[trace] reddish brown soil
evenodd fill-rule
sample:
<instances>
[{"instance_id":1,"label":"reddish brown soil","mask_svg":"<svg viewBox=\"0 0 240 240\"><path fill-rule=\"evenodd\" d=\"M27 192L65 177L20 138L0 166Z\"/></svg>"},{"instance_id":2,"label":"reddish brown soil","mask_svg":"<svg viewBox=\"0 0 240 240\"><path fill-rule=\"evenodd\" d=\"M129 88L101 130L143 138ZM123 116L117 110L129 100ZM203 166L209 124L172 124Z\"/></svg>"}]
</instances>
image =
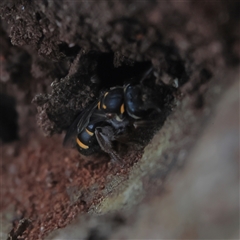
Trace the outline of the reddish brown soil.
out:
<instances>
[{"instance_id":1,"label":"reddish brown soil","mask_svg":"<svg viewBox=\"0 0 240 240\"><path fill-rule=\"evenodd\" d=\"M1 95L11 96L16 100L15 104L7 103L3 107L12 109L0 115L0 129L15 128L15 132L7 132L15 142L9 143L1 134L1 138L6 145L1 145L1 167L2 193L1 211L14 207L12 220L15 232L11 232L12 239L16 239L25 231L24 235L30 240L41 239L54 229L66 226L80 212L86 212L90 206L98 202L107 193L103 190L116 174L122 176L123 180L127 178L132 165L140 158L142 151L131 151L124 159L125 165L121 167L108 161L106 156L101 155L84 158L75 151L62 148L62 133L69 127L77 113L86 107L92 99L98 97L102 87L119 84L117 76L124 78L134 76L142 69L139 64L134 71L129 70L137 63L154 65L155 86L163 87L169 91L159 91L160 100L163 92L167 107L163 112L161 124L171 110L172 88L177 89L175 96L191 95L193 108L200 109L205 105L204 95L208 83L219 68L230 68L238 65L240 57L239 38L239 1L213 1L201 3L194 1L180 3L176 1L101 1L97 4L91 4L87 1L50 1L46 0L36 1L21 0L13 1L5 0L0 3L2 19L0 23L0 62L1 66L0 83ZM90 80L96 74L100 76L101 84L94 86ZM30 225L17 226L21 219L30 219ZM46 135L59 134L49 138L44 138L42 132ZM142 131L142 137L144 141L146 132ZM36 107L32 104L33 97ZM17 117L14 111L16 105Z\"/></svg>"},{"instance_id":2,"label":"reddish brown soil","mask_svg":"<svg viewBox=\"0 0 240 240\"><path fill-rule=\"evenodd\" d=\"M27 230L26 235L30 239L41 238L54 229L64 227L76 217L79 212L86 212L90 205L97 203L102 196L102 191L105 187L106 181L116 174L127 174L128 170L127 166L123 168L106 160L106 157L100 157L96 160L83 159L77 151L65 149L61 146L61 137L45 138L35 132L31 137L32 141L28 143L20 142L7 146L2 149L2 179L4 179L4 185L2 191L4 198L1 207L1 211L9 206L15 206L15 220L14 221L16 225L19 219L25 218L30 220L31 223ZM132 161L128 157L128 167Z\"/></svg>"}]
</instances>

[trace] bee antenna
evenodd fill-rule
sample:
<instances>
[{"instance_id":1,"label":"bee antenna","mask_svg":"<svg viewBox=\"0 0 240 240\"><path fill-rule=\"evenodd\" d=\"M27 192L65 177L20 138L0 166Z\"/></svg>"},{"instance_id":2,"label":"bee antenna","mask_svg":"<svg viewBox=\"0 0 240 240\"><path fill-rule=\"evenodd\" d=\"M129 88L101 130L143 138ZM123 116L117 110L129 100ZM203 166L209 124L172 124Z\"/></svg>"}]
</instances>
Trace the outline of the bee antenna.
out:
<instances>
[{"instance_id":1,"label":"bee antenna","mask_svg":"<svg viewBox=\"0 0 240 240\"><path fill-rule=\"evenodd\" d=\"M140 80L140 84L142 84L145 79L153 72L153 66L150 66L152 67L148 67L150 68L145 72Z\"/></svg>"}]
</instances>

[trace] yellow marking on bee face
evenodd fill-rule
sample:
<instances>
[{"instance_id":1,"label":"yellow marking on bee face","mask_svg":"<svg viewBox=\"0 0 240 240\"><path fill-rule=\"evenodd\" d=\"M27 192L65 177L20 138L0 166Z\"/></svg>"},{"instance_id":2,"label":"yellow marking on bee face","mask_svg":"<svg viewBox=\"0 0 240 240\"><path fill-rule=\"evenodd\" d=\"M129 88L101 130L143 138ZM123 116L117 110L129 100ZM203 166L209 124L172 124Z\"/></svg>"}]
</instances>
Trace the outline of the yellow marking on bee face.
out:
<instances>
[{"instance_id":1,"label":"yellow marking on bee face","mask_svg":"<svg viewBox=\"0 0 240 240\"><path fill-rule=\"evenodd\" d=\"M85 129L88 134L88 135L93 136L94 134L94 133L90 131L86 128L87 129Z\"/></svg>"},{"instance_id":2,"label":"yellow marking on bee face","mask_svg":"<svg viewBox=\"0 0 240 240\"><path fill-rule=\"evenodd\" d=\"M104 94L102 108L105 109L108 107L104 104L104 100L106 96L107 96L109 92L107 92Z\"/></svg>"},{"instance_id":3,"label":"yellow marking on bee face","mask_svg":"<svg viewBox=\"0 0 240 240\"><path fill-rule=\"evenodd\" d=\"M101 105L101 101L99 101L98 104L98 108L100 111Z\"/></svg>"},{"instance_id":4,"label":"yellow marking on bee face","mask_svg":"<svg viewBox=\"0 0 240 240\"><path fill-rule=\"evenodd\" d=\"M76 140L76 141L79 146L80 147L84 149L88 149L89 147L81 142L77 137Z\"/></svg>"},{"instance_id":5,"label":"yellow marking on bee face","mask_svg":"<svg viewBox=\"0 0 240 240\"><path fill-rule=\"evenodd\" d=\"M120 108L120 113L123 114L125 110L124 104L122 104Z\"/></svg>"}]
</instances>

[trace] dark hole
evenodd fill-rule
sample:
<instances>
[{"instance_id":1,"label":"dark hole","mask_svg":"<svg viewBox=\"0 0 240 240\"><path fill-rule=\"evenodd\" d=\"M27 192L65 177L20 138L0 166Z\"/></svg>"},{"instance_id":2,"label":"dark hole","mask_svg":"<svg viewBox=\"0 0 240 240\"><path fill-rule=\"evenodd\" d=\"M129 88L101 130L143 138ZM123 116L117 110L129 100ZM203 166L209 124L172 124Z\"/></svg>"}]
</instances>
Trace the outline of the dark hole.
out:
<instances>
[{"instance_id":1,"label":"dark hole","mask_svg":"<svg viewBox=\"0 0 240 240\"><path fill-rule=\"evenodd\" d=\"M6 143L11 142L18 139L18 125L17 123L18 115L15 108L15 101L13 97L8 96L4 94L0 94L0 139L4 142Z\"/></svg>"},{"instance_id":2,"label":"dark hole","mask_svg":"<svg viewBox=\"0 0 240 240\"><path fill-rule=\"evenodd\" d=\"M70 46L66 43L64 42L58 45L59 49L60 53L61 52L68 57L72 57L76 56L76 52L77 54L80 50L80 47L77 45L76 45L72 47L68 47Z\"/></svg>"},{"instance_id":3,"label":"dark hole","mask_svg":"<svg viewBox=\"0 0 240 240\"><path fill-rule=\"evenodd\" d=\"M184 64L182 60L179 59L175 60L172 59L167 57L166 60L168 64L168 69L166 71L168 74L174 78L178 78L179 82L180 87L181 86L188 81L188 76L185 70Z\"/></svg>"},{"instance_id":4,"label":"dark hole","mask_svg":"<svg viewBox=\"0 0 240 240\"><path fill-rule=\"evenodd\" d=\"M121 86L126 82L131 81L138 81L143 75L151 66L151 63L147 61L145 62L135 62L131 65L128 65L123 63L123 65L119 67L115 67L114 64L114 55L110 53L108 54L103 54L99 57L97 71L97 75L99 78L103 88L107 88L118 85Z\"/></svg>"},{"instance_id":5,"label":"dark hole","mask_svg":"<svg viewBox=\"0 0 240 240\"><path fill-rule=\"evenodd\" d=\"M39 21L42 19L42 18L39 12L36 12L36 20Z\"/></svg>"},{"instance_id":6,"label":"dark hole","mask_svg":"<svg viewBox=\"0 0 240 240\"><path fill-rule=\"evenodd\" d=\"M152 71L142 83L142 91L146 97L146 101L162 111L160 115L158 111L154 111L143 119L144 120L142 124L138 129L129 129L128 133L130 140L135 143L136 142L142 145L148 142L148 141L152 136L153 132L163 124L166 118L171 111L169 106L173 99L173 93L176 89L170 86L164 85L157 85L155 81L155 77ZM111 87L117 86L122 86L127 83L139 84L148 71L152 66L151 62L147 61L143 62L132 62L130 66L128 62L124 63L119 67L114 67L114 55L110 53L106 54L102 54L98 56L97 65L97 70L96 75L98 76L100 84L100 89L107 89ZM175 68L171 69L171 73L176 76L177 75L180 77L184 70L181 65L179 60L174 63ZM125 149L122 143L120 148L118 142L112 142L114 150Z\"/></svg>"},{"instance_id":7,"label":"dark hole","mask_svg":"<svg viewBox=\"0 0 240 240\"><path fill-rule=\"evenodd\" d=\"M24 85L25 81L29 80L31 77L30 68L31 70L31 61L32 63L31 56L26 52L21 52L13 55L11 59L11 65L10 63L7 69L10 73L11 71L11 78L13 82L19 85Z\"/></svg>"}]
</instances>

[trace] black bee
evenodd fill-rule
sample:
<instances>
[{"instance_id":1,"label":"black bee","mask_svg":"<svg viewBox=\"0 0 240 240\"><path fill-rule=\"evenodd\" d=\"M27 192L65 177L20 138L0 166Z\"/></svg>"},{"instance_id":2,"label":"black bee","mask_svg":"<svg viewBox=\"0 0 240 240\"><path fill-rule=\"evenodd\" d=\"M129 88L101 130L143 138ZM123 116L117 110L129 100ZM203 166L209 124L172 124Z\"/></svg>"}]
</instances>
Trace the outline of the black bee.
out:
<instances>
[{"instance_id":1,"label":"black bee","mask_svg":"<svg viewBox=\"0 0 240 240\"><path fill-rule=\"evenodd\" d=\"M110 155L111 158L116 161L120 161L119 155L113 147L113 141L119 141L120 137L124 135L128 131L128 127L132 126L136 126L138 121L143 119L154 110L158 110L156 105L144 98L142 82L152 71L150 68L145 74L139 84L129 84L122 86L117 86L111 88L103 94L101 94L99 98L82 111L75 120L69 129L64 139L64 145L69 145L70 142L74 141L74 144L82 155L90 155L100 150L102 150Z\"/></svg>"}]
</instances>

